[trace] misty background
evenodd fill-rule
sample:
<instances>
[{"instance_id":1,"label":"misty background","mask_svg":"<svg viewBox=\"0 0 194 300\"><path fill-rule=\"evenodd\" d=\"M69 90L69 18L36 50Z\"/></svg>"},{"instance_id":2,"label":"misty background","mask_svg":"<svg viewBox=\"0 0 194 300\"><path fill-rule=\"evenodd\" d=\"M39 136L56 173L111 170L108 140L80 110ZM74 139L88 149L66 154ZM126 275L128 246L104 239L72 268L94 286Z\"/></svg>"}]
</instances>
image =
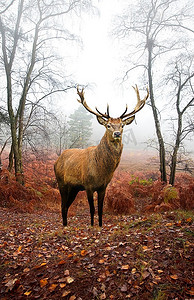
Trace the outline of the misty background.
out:
<instances>
[{"instance_id":1,"label":"misty background","mask_svg":"<svg viewBox=\"0 0 194 300\"><path fill-rule=\"evenodd\" d=\"M30 149L36 153L41 149L54 152L59 155L63 149L76 146L84 148L91 145L97 145L104 133L105 129L99 125L95 117L83 117L88 122L83 123L83 132L87 132L87 123L89 134L85 133L81 136L80 130L76 138L72 138L81 125L77 112L80 108L76 89L77 85L85 90L85 98L89 106L93 109L97 108L104 113L108 102L111 117L118 117L124 112L127 103L129 112L133 110L136 104L136 95L132 86L138 85L142 100L146 94L146 88L151 87L150 99L142 110L137 113L135 121L130 126L126 126L123 136L124 148L127 152L148 151L158 153L160 139L156 131L161 130L167 152L171 158L175 144L177 150L187 156L193 156L193 97L194 93L193 88L194 10L193 1L169 0L152 1L148 0L127 1L123 0L96 0L44 1L13 0L7 1L3 0L0 6L1 55L0 94L0 132L1 154L5 148L8 152L14 150L16 160L16 148L20 152ZM177 142L178 126L182 128ZM153 106L155 109L158 121L153 116ZM22 159L18 153L18 166ZM83 137L86 136L85 144Z\"/></svg>"}]
</instances>

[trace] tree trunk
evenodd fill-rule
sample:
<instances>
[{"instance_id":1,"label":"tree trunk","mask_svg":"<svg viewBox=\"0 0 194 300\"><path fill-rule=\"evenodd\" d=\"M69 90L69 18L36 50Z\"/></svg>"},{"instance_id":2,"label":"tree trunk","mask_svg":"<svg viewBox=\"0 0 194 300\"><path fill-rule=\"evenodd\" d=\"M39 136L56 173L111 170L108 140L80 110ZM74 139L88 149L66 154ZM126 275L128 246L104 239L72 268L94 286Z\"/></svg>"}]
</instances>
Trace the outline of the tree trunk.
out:
<instances>
[{"instance_id":1,"label":"tree trunk","mask_svg":"<svg viewBox=\"0 0 194 300\"><path fill-rule=\"evenodd\" d=\"M9 154L9 158L8 171L11 172L13 168L13 158L14 160L13 146L11 145L10 153Z\"/></svg>"},{"instance_id":2,"label":"tree trunk","mask_svg":"<svg viewBox=\"0 0 194 300\"><path fill-rule=\"evenodd\" d=\"M159 151L160 165L161 181L167 183L166 167L165 152L165 148L163 139L161 131L160 124L156 107L155 102L153 90L152 70L152 57L153 43L154 42L150 41L148 43L148 72L149 88L151 104L154 118L155 123L155 127L159 145Z\"/></svg>"},{"instance_id":3,"label":"tree trunk","mask_svg":"<svg viewBox=\"0 0 194 300\"><path fill-rule=\"evenodd\" d=\"M177 98L176 105L178 116L178 127L176 137L176 141L174 147L173 152L170 169L170 175L169 184L174 185L175 179L176 168L177 160L177 155L179 148L181 139L182 129L182 112L181 112L179 107L180 101L180 91L181 82L179 88L177 95Z\"/></svg>"},{"instance_id":4,"label":"tree trunk","mask_svg":"<svg viewBox=\"0 0 194 300\"><path fill-rule=\"evenodd\" d=\"M169 185L170 183L173 187L175 180L176 167L177 159L178 147L175 146L174 149L171 162L170 170L170 174Z\"/></svg>"}]
</instances>

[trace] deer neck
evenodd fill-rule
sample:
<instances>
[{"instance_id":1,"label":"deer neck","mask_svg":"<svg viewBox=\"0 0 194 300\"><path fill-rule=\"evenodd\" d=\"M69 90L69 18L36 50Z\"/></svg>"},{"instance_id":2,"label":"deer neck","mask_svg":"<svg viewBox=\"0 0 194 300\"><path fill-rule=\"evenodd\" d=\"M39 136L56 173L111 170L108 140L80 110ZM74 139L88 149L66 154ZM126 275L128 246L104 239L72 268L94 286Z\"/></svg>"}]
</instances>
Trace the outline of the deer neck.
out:
<instances>
[{"instance_id":1,"label":"deer neck","mask_svg":"<svg viewBox=\"0 0 194 300\"><path fill-rule=\"evenodd\" d=\"M114 171L117 167L120 161L121 156L123 147L122 143L122 139L118 140L111 140L108 135L109 134L105 133L99 144L96 148L96 153L97 155L103 162L104 167L109 167L107 168L111 170L109 171Z\"/></svg>"}]
</instances>

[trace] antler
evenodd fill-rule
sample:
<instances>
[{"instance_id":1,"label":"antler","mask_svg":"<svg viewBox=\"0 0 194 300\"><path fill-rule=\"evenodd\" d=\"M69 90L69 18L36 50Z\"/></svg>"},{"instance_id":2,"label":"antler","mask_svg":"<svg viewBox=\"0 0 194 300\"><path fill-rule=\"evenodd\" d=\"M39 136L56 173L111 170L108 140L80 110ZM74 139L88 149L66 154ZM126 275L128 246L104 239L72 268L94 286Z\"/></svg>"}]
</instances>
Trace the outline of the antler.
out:
<instances>
[{"instance_id":1,"label":"antler","mask_svg":"<svg viewBox=\"0 0 194 300\"><path fill-rule=\"evenodd\" d=\"M136 93L137 97L137 103L133 111L129 113L126 114L127 110L128 110L128 106L126 104L126 108L124 112L120 117L121 119L130 117L131 116L135 114L142 109L145 104L145 103L149 96L149 90L147 86L147 94L142 101L140 98L139 90L136 84L135 87L133 87Z\"/></svg>"},{"instance_id":2,"label":"antler","mask_svg":"<svg viewBox=\"0 0 194 300\"><path fill-rule=\"evenodd\" d=\"M104 114L100 112L97 108L95 108L97 112L93 111L87 104L84 97L84 89L83 87L81 91L79 90L79 86L77 86L77 94L79 95L80 99L81 100L77 99L79 103L81 103L86 109L86 110L95 115L98 117L102 117L108 119L110 118L109 113L109 107L107 103L107 113Z\"/></svg>"}]
</instances>

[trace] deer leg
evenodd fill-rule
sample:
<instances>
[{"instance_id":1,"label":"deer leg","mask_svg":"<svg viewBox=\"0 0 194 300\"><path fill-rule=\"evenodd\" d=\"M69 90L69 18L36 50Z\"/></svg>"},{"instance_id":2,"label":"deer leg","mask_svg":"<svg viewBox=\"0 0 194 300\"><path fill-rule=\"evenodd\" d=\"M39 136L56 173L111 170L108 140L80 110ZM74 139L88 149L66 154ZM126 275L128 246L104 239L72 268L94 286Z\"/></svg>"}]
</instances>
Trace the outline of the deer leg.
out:
<instances>
[{"instance_id":1,"label":"deer leg","mask_svg":"<svg viewBox=\"0 0 194 300\"><path fill-rule=\"evenodd\" d=\"M90 208L91 222L91 226L95 225L94 224L94 218L95 210L93 196L93 192L91 191L87 191L87 196Z\"/></svg>"},{"instance_id":2,"label":"deer leg","mask_svg":"<svg viewBox=\"0 0 194 300\"><path fill-rule=\"evenodd\" d=\"M69 208L71 204L72 204L76 197L78 192L79 192L79 188L73 187L72 187L68 194L67 208Z\"/></svg>"},{"instance_id":3,"label":"deer leg","mask_svg":"<svg viewBox=\"0 0 194 300\"><path fill-rule=\"evenodd\" d=\"M68 209L67 205L68 197L68 188L66 187L62 187L61 189L60 187L61 201L61 209L62 213L63 225L66 226L67 226L67 215Z\"/></svg>"},{"instance_id":4,"label":"deer leg","mask_svg":"<svg viewBox=\"0 0 194 300\"><path fill-rule=\"evenodd\" d=\"M64 187L61 189L60 190L62 201L61 205L62 211L63 225L66 226L67 226L67 218L68 210L70 206L73 202L76 196L79 191L79 189L75 187Z\"/></svg>"},{"instance_id":5,"label":"deer leg","mask_svg":"<svg viewBox=\"0 0 194 300\"><path fill-rule=\"evenodd\" d=\"M102 227L102 221L103 205L105 193L105 190L103 189L104 190L100 190L96 193L98 193L98 210L99 222L99 226Z\"/></svg>"}]
</instances>

